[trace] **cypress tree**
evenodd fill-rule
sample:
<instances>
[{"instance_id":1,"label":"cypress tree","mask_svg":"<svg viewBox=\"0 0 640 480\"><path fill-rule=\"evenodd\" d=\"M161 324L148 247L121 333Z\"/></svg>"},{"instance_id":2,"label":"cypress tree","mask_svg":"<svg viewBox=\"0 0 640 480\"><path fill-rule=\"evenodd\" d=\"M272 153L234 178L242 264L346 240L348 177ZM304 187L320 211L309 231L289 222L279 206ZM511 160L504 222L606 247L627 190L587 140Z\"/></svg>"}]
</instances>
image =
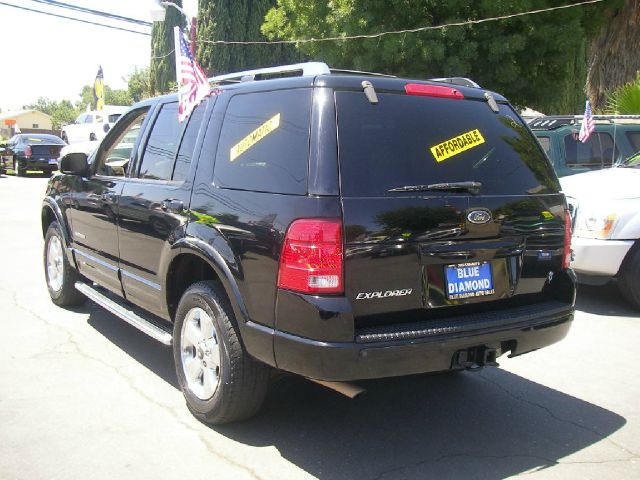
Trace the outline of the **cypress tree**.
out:
<instances>
[{"instance_id":1,"label":"cypress tree","mask_svg":"<svg viewBox=\"0 0 640 480\"><path fill-rule=\"evenodd\" d=\"M277 45L241 45L207 44L206 40L238 40L242 41L257 40L267 40L260 30L267 12L277 4L276 0L200 0L198 16L197 53L197 60L208 75L221 74L236 71L270 66L295 61L299 56L293 47Z\"/></svg>"},{"instance_id":2,"label":"cypress tree","mask_svg":"<svg viewBox=\"0 0 640 480\"><path fill-rule=\"evenodd\" d=\"M171 85L176 83L175 60L175 55L170 53L174 50L174 26L184 27L185 21L181 12L175 8L171 7L167 7L165 22L154 22L152 27L151 46L150 79L150 88L153 95L163 94L169 92ZM182 7L182 0L168 0L181 7Z\"/></svg>"}]
</instances>

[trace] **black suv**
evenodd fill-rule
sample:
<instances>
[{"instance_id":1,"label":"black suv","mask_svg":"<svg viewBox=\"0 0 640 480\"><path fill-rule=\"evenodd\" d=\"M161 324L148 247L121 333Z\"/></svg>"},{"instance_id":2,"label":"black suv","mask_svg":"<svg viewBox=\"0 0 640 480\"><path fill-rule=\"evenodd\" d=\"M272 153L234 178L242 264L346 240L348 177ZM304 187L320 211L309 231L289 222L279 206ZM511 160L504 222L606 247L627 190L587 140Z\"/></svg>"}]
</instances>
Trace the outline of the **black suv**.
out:
<instances>
[{"instance_id":1,"label":"black suv","mask_svg":"<svg viewBox=\"0 0 640 480\"><path fill-rule=\"evenodd\" d=\"M295 373L337 388L347 381L440 371L456 371L492 365L501 354L519 355L552 344L567 335L574 314L575 280L569 265L570 221L555 173L529 129L503 97L472 86L334 71L322 64L312 63L211 78L214 89L183 124L179 124L177 97L167 96L136 103L116 124L90 158L72 153L61 160L61 173L50 180L42 211L46 280L52 300L59 305L78 305L86 296L173 349L178 379L190 410L204 422L222 423L246 418L259 410L273 369Z\"/></svg>"}]
</instances>

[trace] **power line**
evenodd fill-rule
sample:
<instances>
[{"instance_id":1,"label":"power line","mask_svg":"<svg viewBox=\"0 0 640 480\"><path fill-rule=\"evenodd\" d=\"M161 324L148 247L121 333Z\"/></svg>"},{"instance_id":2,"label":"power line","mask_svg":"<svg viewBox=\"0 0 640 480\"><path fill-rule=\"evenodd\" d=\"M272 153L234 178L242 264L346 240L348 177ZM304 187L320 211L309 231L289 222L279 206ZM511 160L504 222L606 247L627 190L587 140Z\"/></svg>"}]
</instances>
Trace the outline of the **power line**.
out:
<instances>
[{"instance_id":1,"label":"power line","mask_svg":"<svg viewBox=\"0 0 640 480\"><path fill-rule=\"evenodd\" d=\"M162 59L167 57L175 52L175 50L172 50L166 54L158 56L151 56L151 59Z\"/></svg>"},{"instance_id":2,"label":"power line","mask_svg":"<svg viewBox=\"0 0 640 480\"><path fill-rule=\"evenodd\" d=\"M152 35L149 33L143 32L105 24L76 18L63 15L57 14L52 13L11 4L0 1L0 5L11 7L23 10L55 17L74 21L103 27L147 36Z\"/></svg>"},{"instance_id":3,"label":"power line","mask_svg":"<svg viewBox=\"0 0 640 480\"><path fill-rule=\"evenodd\" d=\"M145 26L151 27L153 23L141 20L110 13L70 4L61 2L54 0L31 0L34 2L52 6L67 9L99 16L112 19L123 21Z\"/></svg>"},{"instance_id":4,"label":"power line","mask_svg":"<svg viewBox=\"0 0 640 480\"><path fill-rule=\"evenodd\" d=\"M450 27L472 25L502 20L542 13L571 8L592 4L600 3L606 0L587 0L579 3L528 11L481 19L462 21L439 25L418 27L416 28L393 31L388 31L371 34L365 34L346 36L341 36L318 38L307 38L291 40L255 41L212 40L199 40L199 43L216 44L267 45L271 44L275 45L280 44L302 44L316 42L341 41L346 40L379 38L384 36L420 32L424 31L444 29Z\"/></svg>"}]
</instances>

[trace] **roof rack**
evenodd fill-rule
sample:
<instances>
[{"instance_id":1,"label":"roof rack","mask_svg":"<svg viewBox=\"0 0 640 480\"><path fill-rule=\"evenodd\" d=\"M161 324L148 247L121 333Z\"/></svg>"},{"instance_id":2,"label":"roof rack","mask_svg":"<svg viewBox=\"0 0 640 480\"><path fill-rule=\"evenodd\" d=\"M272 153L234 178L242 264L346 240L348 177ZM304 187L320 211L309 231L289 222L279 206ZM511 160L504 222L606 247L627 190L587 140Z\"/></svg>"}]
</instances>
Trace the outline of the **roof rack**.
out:
<instances>
[{"instance_id":1,"label":"roof rack","mask_svg":"<svg viewBox=\"0 0 640 480\"><path fill-rule=\"evenodd\" d=\"M249 81L271 78L301 76L313 76L332 73L326 63L318 62L306 62L295 64L287 65L250 70L226 74L212 77L208 79L209 83L229 83Z\"/></svg>"},{"instance_id":2,"label":"roof rack","mask_svg":"<svg viewBox=\"0 0 640 480\"><path fill-rule=\"evenodd\" d=\"M328 64L321 62L305 62L294 64L249 70L215 76L208 79L209 83L217 84L228 83L236 83L274 78L302 76L302 77L322 75L334 73L335 74L360 75L383 77L392 78L397 78L393 75L355 70L329 68ZM427 79L430 81L441 82L462 86L480 88L478 84L472 80L464 77L444 77L440 78Z\"/></svg>"},{"instance_id":3,"label":"roof rack","mask_svg":"<svg viewBox=\"0 0 640 480\"><path fill-rule=\"evenodd\" d=\"M330 68L330 73L342 74L353 75L361 75L374 76L392 78L397 78L396 76L392 75L373 72L362 71L354 70L342 69Z\"/></svg>"},{"instance_id":4,"label":"roof rack","mask_svg":"<svg viewBox=\"0 0 640 480\"><path fill-rule=\"evenodd\" d=\"M549 116L542 116L531 119L528 123L530 127L535 130L551 130L568 125L579 125L583 119L583 115L551 115ZM593 115L593 120L597 123L608 123L612 124L617 123L640 123L640 115Z\"/></svg>"},{"instance_id":5,"label":"roof rack","mask_svg":"<svg viewBox=\"0 0 640 480\"><path fill-rule=\"evenodd\" d=\"M430 81L448 83L461 86L477 88L481 88L479 84L472 80L468 78L464 77L444 77L440 78L435 78L427 79Z\"/></svg>"}]
</instances>

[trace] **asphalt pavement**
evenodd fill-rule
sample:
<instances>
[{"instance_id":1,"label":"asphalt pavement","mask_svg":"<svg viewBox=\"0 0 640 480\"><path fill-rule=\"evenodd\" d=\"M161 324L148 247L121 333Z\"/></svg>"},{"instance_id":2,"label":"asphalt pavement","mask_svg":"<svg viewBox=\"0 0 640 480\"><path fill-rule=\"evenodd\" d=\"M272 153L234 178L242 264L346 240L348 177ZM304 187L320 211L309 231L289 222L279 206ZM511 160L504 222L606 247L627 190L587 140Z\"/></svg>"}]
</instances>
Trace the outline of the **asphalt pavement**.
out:
<instances>
[{"instance_id":1,"label":"asphalt pavement","mask_svg":"<svg viewBox=\"0 0 640 480\"><path fill-rule=\"evenodd\" d=\"M369 392L354 401L304 379L286 376L274 382L262 413L245 423L213 428L197 422L187 410L177 384L171 351L90 302L80 308L65 310L50 303L43 276L40 210L47 180L43 177L18 178L4 175L0 179L0 479L127 479L131 478L248 479L498 479L523 476L532 479L640 479L640 378L636 370L640 341L640 312L629 309L613 287L581 287L577 314L568 338L554 346L516 358L500 358L501 368L488 368L478 373L419 376L364 382Z\"/></svg>"}]
</instances>

